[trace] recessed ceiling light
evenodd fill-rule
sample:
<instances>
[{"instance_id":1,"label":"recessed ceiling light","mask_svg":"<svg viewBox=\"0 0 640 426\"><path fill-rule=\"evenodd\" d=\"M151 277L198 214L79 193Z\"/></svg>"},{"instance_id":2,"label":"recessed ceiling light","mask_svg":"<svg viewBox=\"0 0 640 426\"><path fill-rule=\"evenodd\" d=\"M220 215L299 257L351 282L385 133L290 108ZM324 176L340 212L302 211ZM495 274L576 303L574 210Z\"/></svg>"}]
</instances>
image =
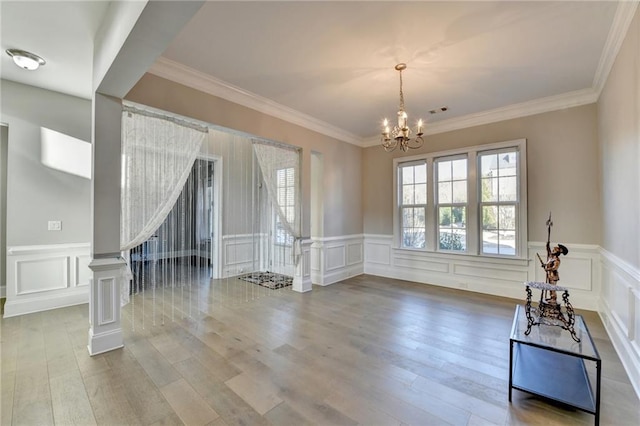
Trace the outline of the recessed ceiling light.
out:
<instances>
[{"instance_id":1,"label":"recessed ceiling light","mask_svg":"<svg viewBox=\"0 0 640 426\"><path fill-rule=\"evenodd\" d=\"M46 61L41 57L30 52L18 49L7 49L6 52L13 60L16 65L24 69L32 71L33 70L37 70L41 65L45 65Z\"/></svg>"}]
</instances>

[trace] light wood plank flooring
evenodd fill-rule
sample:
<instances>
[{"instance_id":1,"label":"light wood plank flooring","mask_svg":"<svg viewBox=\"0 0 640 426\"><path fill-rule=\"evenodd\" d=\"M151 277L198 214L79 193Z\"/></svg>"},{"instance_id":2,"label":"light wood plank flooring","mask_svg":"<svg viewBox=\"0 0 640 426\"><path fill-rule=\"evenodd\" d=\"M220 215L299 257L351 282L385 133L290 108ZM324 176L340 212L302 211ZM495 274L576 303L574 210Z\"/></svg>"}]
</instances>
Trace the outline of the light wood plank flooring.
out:
<instances>
[{"instance_id":1,"label":"light wood plank flooring","mask_svg":"<svg viewBox=\"0 0 640 426\"><path fill-rule=\"evenodd\" d=\"M519 301L364 275L326 287L315 286L311 293L300 294L287 290L267 291L250 284L229 282L166 293L145 291L123 310L125 348L90 358L87 352L88 306L84 305L2 320L1 425L91 424L110 425L148 424L153 425L357 425L480 425L533 424L556 425L593 424L594 417L514 391L514 403L508 403L509 334L515 305ZM598 317L594 312L582 312L603 358L601 420L604 425L640 425L640 404Z\"/></svg>"}]
</instances>

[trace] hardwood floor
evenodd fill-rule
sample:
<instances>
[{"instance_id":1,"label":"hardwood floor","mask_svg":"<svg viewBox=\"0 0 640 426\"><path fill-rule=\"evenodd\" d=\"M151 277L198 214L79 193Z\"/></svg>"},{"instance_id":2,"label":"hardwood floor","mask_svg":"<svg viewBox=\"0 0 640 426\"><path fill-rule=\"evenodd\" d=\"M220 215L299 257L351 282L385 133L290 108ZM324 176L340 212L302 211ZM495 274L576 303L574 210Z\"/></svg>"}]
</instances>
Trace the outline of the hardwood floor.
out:
<instances>
[{"instance_id":1,"label":"hardwood floor","mask_svg":"<svg viewBox=\"0 0 640 426\"><path fill-rule=\"evenodd\" d=\"M515 391L512 405L508 401L509 334L515 305L519 301L364 275L326 287L315 286L310 293L300 294L287 290L266 290L247 283L222 283L168 293L146 291L136 296L123 312L125 348L89 358L87 351L88 307L84 305L2 320L1 425L92 424L207 425L419 425L592 424L595 417ZM601 417L602 425L640 425L640 404L596 312L578 312L584 316L603 359Z\"/></svg>"}]
</instances>

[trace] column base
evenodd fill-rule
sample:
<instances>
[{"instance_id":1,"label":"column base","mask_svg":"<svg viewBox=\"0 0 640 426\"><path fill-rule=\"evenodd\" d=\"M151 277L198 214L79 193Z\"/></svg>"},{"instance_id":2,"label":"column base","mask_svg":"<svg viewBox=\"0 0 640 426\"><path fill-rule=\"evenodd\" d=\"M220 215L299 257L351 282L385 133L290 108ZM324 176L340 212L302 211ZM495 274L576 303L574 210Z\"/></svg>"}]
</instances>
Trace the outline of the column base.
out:
<instances>
[{"instance_id":1,"label":"column base","mask_svg":"<svg viewBox=\"0 0 640 426\"><path fill-rule=\"evenodd\" d=\"M102 333L94 334L92 329L89 329L88 336L88 351L90 356L96 355L124 347L124 345L122 329L117 329Z\"/></svg>"}]
</instances>

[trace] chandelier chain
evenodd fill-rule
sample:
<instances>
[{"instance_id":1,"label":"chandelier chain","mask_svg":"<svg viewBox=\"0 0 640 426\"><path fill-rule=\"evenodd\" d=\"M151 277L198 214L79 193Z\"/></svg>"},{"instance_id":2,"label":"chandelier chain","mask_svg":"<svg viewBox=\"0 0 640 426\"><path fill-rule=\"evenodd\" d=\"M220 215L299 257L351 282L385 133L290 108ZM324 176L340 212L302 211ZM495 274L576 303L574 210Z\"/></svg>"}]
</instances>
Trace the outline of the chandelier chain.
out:
<instances>
[{"instance_id":1,"label":"chandelier chain","mask_svg":"<svg viewBox=\"0 0 640 426\"><path fill-rule=\"evenodd\" d=\"M389 122L385 117L382 127L381 141L385 151L389 152L393 151L397 148L404 152L410 149L416 149L421 147L424 143L423 136L423 122L419 119L415 133L415 137L411 138L412 130L408 124L408 119L407 114L404 109L404 100L402 71L406 69L406 63L398 63L395 68L399 73L400 92L399 90L400 100L397 125L391 127Z\"/></svg>"},{"instance_id":2,"label":"chandelier chain","mask_svg":"<svg viewBox=\"0 0 640 426\"><path fill-rule=\"evenodd\" d=\"M400 81L400 110L403 111L404 111L404 101L403 88L402 71L399 71Z\"/></svg>"}]
</instances>

